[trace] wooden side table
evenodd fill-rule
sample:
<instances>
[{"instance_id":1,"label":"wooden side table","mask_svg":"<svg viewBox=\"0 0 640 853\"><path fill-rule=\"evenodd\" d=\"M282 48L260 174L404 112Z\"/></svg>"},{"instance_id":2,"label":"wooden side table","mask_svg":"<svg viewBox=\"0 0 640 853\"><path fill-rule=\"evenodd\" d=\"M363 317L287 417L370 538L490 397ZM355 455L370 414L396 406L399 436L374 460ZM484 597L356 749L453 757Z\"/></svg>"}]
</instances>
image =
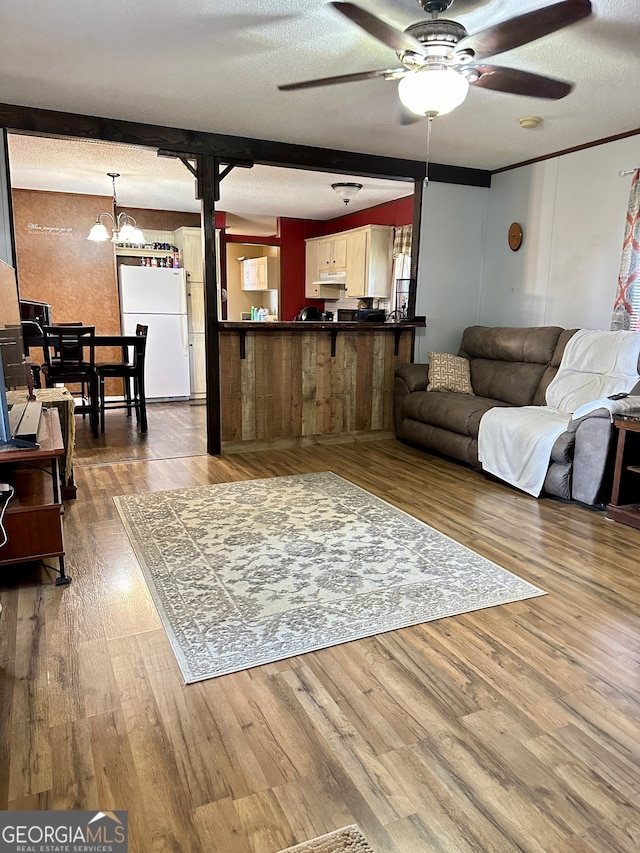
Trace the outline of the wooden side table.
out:
<instances>
[{"instance_id":1,"label":"wooden side table","mask_svg":"<svg viewBox=\"0 0 640 853\"><path fill-rule=\"evenodd\" d=\"M74 478L73 465L73 459L75 444L75 419L74 415L75 401L69 390L65 386L45 389L34 389L34 394L37 401L42 403L44 408L54 408L58 409L64 447L64 452L60 462L62 500L76 499L77 490ZM7 391L7 400L9 404L24 402L26 398L26 391Z\"/></svg>"},{"instance_id":2,"label":"wooden side table","mask_svg":"<svg viewBox=\"0 0 640 853\"><path fill-rule=\"evenodd\" d=\"M62 527L59 461L64 452L58 409L43 410L38 436L39 448L34 450L3 447L0 453L0 478L13 487L14 493L6 508L4 519L7 541L0 549L0 567L23 562L40 561L48 557L57 557L59 561L58 576L55 581L55 585L66 585L71 581L65 571L63 533ZM46 469L47 461L50 465L50 475Z\"/></svg>"},{"instance_id":3,"label":"wooden side table","mask_svg":"<svg viewBox=\"0 0 640 853\"><path fill-rule=\"evenodd\" d=\"M627 474L640 475L640 465L626 464L625 457L625 449L628 432L640 432L640 411L632 413L613 416L613 422L618 434L611 501L606 510L606 517L614 520L640 529L640 478L637 487L639 503L620 504L621 492L627 481Z\"/></svg>"}]
</instances>

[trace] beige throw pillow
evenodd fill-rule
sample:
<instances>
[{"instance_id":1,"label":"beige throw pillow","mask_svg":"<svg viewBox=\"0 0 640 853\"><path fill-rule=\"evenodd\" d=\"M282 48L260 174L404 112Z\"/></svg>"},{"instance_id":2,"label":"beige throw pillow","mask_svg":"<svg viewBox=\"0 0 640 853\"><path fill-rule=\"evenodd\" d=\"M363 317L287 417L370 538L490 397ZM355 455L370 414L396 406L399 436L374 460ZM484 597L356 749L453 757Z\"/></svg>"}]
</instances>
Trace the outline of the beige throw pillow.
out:
<instances>
[{"instance_id":1,"label":"beige throw pillow","mask_svg":"<svg viewBox=\"0 0 640 853\"><path fill-rule=\"evenodd\" d=\"M469 361L465 358L445 353L429 352L429 383L426 391L437 390L443 390L469 394L473 394L470 378Z\"/></svg>"}]
</instances>

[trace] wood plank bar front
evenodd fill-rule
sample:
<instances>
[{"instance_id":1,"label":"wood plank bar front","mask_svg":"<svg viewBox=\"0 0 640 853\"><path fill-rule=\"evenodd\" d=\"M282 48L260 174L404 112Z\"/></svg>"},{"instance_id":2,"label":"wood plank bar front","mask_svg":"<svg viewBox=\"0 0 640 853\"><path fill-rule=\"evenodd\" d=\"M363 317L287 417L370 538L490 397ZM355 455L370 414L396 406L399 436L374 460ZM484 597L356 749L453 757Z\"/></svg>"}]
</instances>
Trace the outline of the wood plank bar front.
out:
<instances>
[{"instance_id":1,"label":"wood plank bar front","mask_svg":"<svg viewBox=\"0 0 640 853\"><path fill-rule=\"evenodd\" d=\"M382 324L315 322L268 323L224 322L219 324L222 394L221 435L224 450L246 449L267 444L294 445L308 441L331 440L347 436L393 434L393 382L396 365L412 361L416 327L425 323Z\"/></svg>"}]
</instances>

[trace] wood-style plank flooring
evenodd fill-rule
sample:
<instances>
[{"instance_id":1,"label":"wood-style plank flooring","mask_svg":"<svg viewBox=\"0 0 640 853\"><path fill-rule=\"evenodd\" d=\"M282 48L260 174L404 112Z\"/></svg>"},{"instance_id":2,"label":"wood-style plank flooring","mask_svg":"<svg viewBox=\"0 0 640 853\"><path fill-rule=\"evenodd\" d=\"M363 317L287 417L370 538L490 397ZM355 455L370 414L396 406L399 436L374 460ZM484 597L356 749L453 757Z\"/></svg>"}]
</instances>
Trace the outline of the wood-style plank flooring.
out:
<instances>
[{"instance_id":1,"label":"wood-style plank flooring","mask_svg":"<svg viewBox=\"0 0 640 853\"><path fill-rule=\"evenodd\" d=\"M548 853L637 852L640 847L640 530L605 520L603 512L546 499L535 500L464 467L391 440L350 443L212 457L204 456L203 409L176 405L152 409L149 436L142 440L122 413L109 412L105 437L95 441L78 418L77 501L67 503L64 522L70 587L55 587L46 570L24 566L2 571L0 631L0 809L128 809L132 853L270 853L350 823L358 823L379 853L544 851ZM549 595L416 626L187 686L183 680L112 501L117 494L329 469L414 515L458 541L545 589ZM200 455L172 457L174 450Z\"/></svg>"}]
</instances>

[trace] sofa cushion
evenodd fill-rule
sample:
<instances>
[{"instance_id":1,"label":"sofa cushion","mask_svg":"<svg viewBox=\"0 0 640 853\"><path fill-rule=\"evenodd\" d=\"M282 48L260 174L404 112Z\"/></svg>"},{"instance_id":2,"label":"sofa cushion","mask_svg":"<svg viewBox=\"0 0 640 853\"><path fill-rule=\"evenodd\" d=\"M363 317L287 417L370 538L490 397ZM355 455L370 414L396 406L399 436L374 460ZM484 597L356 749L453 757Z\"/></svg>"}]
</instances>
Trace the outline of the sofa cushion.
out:
<instances>
[{"instance_id":1,"label":"sofa cushion","mask_svg":"<svg viewBox=\"0 0 640 853\"><path fill-rule=\"evenodd\" d=\"M470 326L464 331L459 354L470 359L471 379L473 390L478 395L491 398L518 406L531 405L548 364L553 358L562 329L554 326L521 328Z\"/></svg>"},{"instance_id":2,"label":"sofa cushion","mask_svg":"<svg viewBox=\"0 0 640 853\"><path fill-rule=\"evenodd\" d=\"M403 418L421 422L440 428L476 438L478 433L480 419L488 409L498 406L507 406L508 404L492 399L446 391L425 391L411 393L403 401Z\"/></svg>"},{"instance_id":3,"label":"sofa cushion","mask_svg":"<svg viewBox=\"0 0 640 853\"><path fill-rule=\"evenodd\" d=\"M503 401L516 406L526 406L532 404L537 389L545 371L547 365L534 363L501 361L478 358L471 361L470 368L472 385L476 394L499 401Z\"/></svg>"},{"instance_id":4,"label":"sofa cushion","mask_svg":"<svg viewBox=\"0 0 640 853\"><path fill-rule=\"evenodd\" d=\"M553 358L560 335L563 331L560 327L550 326L517 328L511 327L496 327L470 326L464 330L459 353L471 359L482 358L498 361L538 363L546 366Z\"/></svg>"},{"instance_id":5,"label":"sofa cushion","mask_svg":"<svg viewBox=\"0 0 640 853\"><path fill-rule=\"evenodd\" d=\"M470 372L469 363L467 359L447 353L428 352L429 366L429 378L428 391L448 391L467 394L473 394L470 378Z\"/></svg>"}]
</instances>

